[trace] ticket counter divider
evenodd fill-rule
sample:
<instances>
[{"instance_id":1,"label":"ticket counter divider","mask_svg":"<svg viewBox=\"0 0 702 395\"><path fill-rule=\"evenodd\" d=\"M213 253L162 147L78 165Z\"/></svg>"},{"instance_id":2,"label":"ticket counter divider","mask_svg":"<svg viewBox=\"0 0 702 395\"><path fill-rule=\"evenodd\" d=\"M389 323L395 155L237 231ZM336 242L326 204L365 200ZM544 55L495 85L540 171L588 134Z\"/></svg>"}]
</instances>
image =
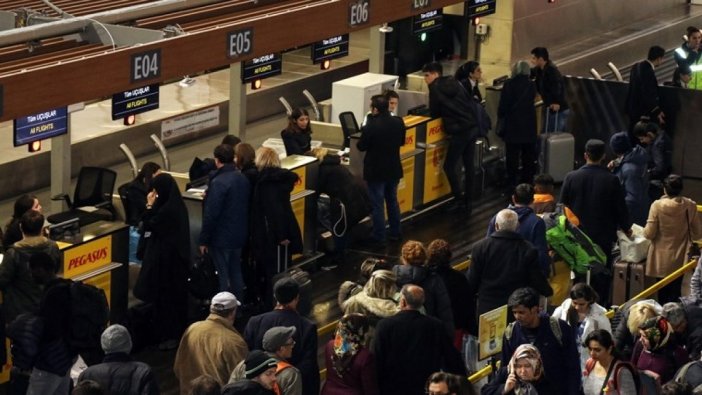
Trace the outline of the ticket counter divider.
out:
<instances>
[{"instance_id":1,"label":"ticket counter divider","mask_svg":"<svg viewBox=\"0 0 702 395\"><path fill-rule=\"evenodd\" d=\"M316 252L316 188L318 173L318 163L316 158L298 155L292 155L281 160L281 167L295 172L300 179L291 193L291 204L303 237L303 254L293 256L293 265L300 265L317 259L324 254ZM189 181L188 173L166 172L173 176L181 191L187 209L190 222L191 256L193 260L199 251L199 237L202 226L203 212L203 189L186 190L186 186Z\"/></svg>"}]
</instances>

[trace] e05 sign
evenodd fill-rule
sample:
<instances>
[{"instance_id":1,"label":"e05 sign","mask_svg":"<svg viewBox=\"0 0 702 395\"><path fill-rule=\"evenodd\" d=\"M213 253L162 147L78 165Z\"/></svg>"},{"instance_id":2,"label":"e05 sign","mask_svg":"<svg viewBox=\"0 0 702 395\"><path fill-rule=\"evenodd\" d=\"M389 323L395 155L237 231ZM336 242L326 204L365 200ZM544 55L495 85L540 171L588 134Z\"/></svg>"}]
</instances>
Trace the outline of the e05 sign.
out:
<instances>
[{"instance_id":1,"label":"e05 sign","mask_svg":"<svg viewBox=\"0 0 702 395\"><path fill-rule=\"evenodd\" d=\"M148 80L160 77L161 61L161 48L149 51L132 55L131 60L131 81L132 83L144 80Z\"/></svg>"},{"instance_id":2,"label":"e05 sign","mask_svg":"<svg viewBox=\"0 0 702 395\"><path fill-rule=\"evenodd\" d=\"M231 59L252 53L253 47L253 28L246 29L230 32L227 35L227 54Z\"/></svg>"}]
</instances>

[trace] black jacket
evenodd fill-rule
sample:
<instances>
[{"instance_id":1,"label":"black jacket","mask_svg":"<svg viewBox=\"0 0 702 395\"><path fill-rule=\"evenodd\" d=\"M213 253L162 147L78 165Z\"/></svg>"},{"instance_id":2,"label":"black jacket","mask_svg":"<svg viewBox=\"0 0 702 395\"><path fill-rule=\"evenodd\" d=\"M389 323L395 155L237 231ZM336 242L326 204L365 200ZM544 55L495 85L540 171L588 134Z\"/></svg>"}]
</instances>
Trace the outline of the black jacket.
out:
<instances>
[{"instance_id":1,"label":"black jacket","mask_svg":"<svg viewBox=\"0 0 702 395\"><path fill-rule=\"evenodd\" d=\"M74 361L75 355L71 350L68 343L71 331L71 295L70 288L71 280L57 278L46 284L40 305L38 316L44 320L44 328L40 342L40 350L35 363L36 368L64 377L69 371Z\"/></svg>"},{"instance_id":2,"label":"black jacket","mask_svg":"<svg viewBox=\"0 0 702 395\"><path fill-rule=\"evenodd\" d=\"M403 177L402 165L400 159L400 147L405 144L405 125L401 118L393 116L389 113L368 116L368 121L362 129L361 137L357 144L358 149L365 152L363 176L366 181L379 182L396 181Z\"/></svg>"},{"instance_id":3,"label":"black jacket","mask_svg":"<svg viewBox=\"0 0 702 395\"><path fill-rule=\"evenodd\" d=\"M609 256L612 249L612 244L616 239L616 229L628 230L632 224L625 201L624 192L618 178L612 174L603 166L586 164L579 169L568 173L565 178L561 191L560 201L571 209L579 219L582 230Z\"/></svg>"},{"instance_id":4,"label":"black jacket","mask_svg":"<svg viewBox=\"0 0 702 395\"><path fill-rule=\"evenodd\" d=\"M318 395L320 383L317 355L317 327L315 323L292 310L286 309L277 309L272 311L252 317L249 321L244 331L244 338L250 350L263 350L262 342L265 332L272 327L283 326L287 327L294 326L296 331L293 337L296 343L289 362L300 370L302 378L303 394L308 395Z\"/></svg>"},{"instance_id":5,"label":"black jacket","mask_svg":"<svg viewBox=\"0 0 702 395\"><path fill-rule=\"evenodd\" d=\"M536 128L536 113L534 107L534 100L536 93L536 88L534 83L525 75L519 75L505 82L500 97L498 109L498 116L502 123L501 127L502 131L501 137L506 143L515 144L535 143L537 139Z\"/></svg>"},{"instance_id":6,"label":"black jacket","mask_svg":"<svg viewBox=\"0 0 702 395\"><path fill-rule=\"evenodd\" d=\"M148 192L145 184L137 180L133 180L128 184L127 191L127 204L125 208L126 212L126 223L132 226L137 226L139 223L146 209L147 197Z\"/></svg>"},{"instance_id":7,"label":"black jacket","mask_svg":"<svg viewBox=\"0 0 702 395\"><path fill-rule=\"evenodd\" d=\"M384 395L423 395L427 378L433 373L441 370L452 373L465 375L465 368L458 352L452 345L452 340L447 334L441 322L435 318L422 315L419 311L409 310L404 310L395 315L381 320L376 327L374 349L380 393Z\"/></svg>"},{"instance_id":8,"label":"black jacket","mask_svg":"<svg viewBox=\"0 0 702 395\"><path fill-rule=\"evenodd\" d=\"M454 325L456 329L470 330L470 326L471 322L475 316L475 306L465 302L471 300L471 290L465 275L449 266L440 266L435 269L436 274L442 279L447 290L451 305L454 321Z\"/></svg>"},{"instance_id":9,"label":"black jacket","mask_svg":"<svg viewBox=\"0 0 702 395\"><path fill-rule=\"evenodd\" d=\"M80 374L78 382L86 380L92 380L100 384L101 388L111 394L136 395L157 395L160 393L156 379L152 372L150 366L142 362L133 361L130 356L124 353L114 353L106 355L102 363L95 365L89 367Z\"/></svg>"},{"instance_id":10,"label":"black jacket","mask_svg":"<svg viewBox=\"0 0 702 395\"><path fill-rule=\"evenodd\" d=\"M532 69L535 76L536 87L546 108L552 104L559 104L561 110L567 109L568 107L565 97L565 91L563 77L558 68L550 61L546 63L543 69L538 68Z\"/></svg>"},{"instance_id":11,"label":"black jacket","mask_svg":"<svg viewBox=\"0 0 702 395\"><path fill-rule=\"evenodd\" d=\"M222 395L274 395L276 392L269 390L265 389L262 385L257 382L248 379L228 384L222 388Z\"/></svg>"},{"instance_id":12,"label":"black jacket","mask_svg":"<svg viewBox=\"0 0 702 395\"><path fill-rule=\"evenodd\" d=\"M284 240L290 240L289 253L302 253L302 236L290 202L290 195L298 178L297 174L286 169L272 167L259 170L253 198L251 202L251 237L254 253L258 255L265 249L274 249Z\"/></svg>"},{"instance_id":13,"label":"black jacket","mask_svg":"<svg viewBox=\"0 0 702 395\"><path fill-rule=\"evenodd\" d=\"M219 248L230 248L235 249L244 247L248 234L248 220L250 193L250 185L248 179L232 164L226 164L211 174L209 185L203 207L203 216L199 244Z\"/></svg>"},{"instance_id":14,"label":"black jacket","mask_svg":"<svg viewBox=\"0 0 702 395\"><path fill-rule=\"evenodd\" d=\"M472 263L467 275L470 290L478 293L477 316L506 304L511 293L521 287L531 287L544 296L552 296L552 290L544 274L540 269L537 250L517 232L501 230L493 233L489 236L475 244L472 251Z\"/></svg>"},{"instance_id":15,"label":"black jacket","mask_svg":"<svg viewBox=\"0 0 702 395\"><path fill-rule=\"evenodd\" d=\"M393 266L393 271L397 278L398 289L407 284L412 284L417 285L423 288L425 295L425 301L424 305L427 315L434 317L440 320L446 329L449 336L453 336L455 328L453 324L454 320L451 300L445 285L441 278L437 274L422 266L400 265Z\"/></svg>"},{"instance_id":16,"label":"black jacket","mask_svg":"<svg viewBox=\"0 0 702 395\"><path fill-rule=\"evenodd\" d=\"M654 121L661 111L659 104L658 82L655 73L654 68L651 62L645 60L634 65L631 70L628 94L627 99L627 111L630 118L630 122L637 122L641 116L648 116Z\"/></svg>"},{"instance_id":17,"label":"black jacket","mask_svg":"<svg viewBox=\"0 0 702 395\"><path fill-rule=\"evenodd\" d=\"M366 188L363 182L352 175L345 165L341 165L340 156L335 154L329 154L324 157L319 165L319 172L317 188L317 192L326 194L332 198L330 210L331 211L332 225L336 223L342 216L342 212L340 202L344 204L344 212L346 220L346 229L356 224L370 213L370 202ZM339 230L335 229L335 233Z\"/></svg>"},{"instance_id":18,"label":"black jacket","mask_svg":"<svg viewBox=\"0 0 702 395\"><path fill-rule=\"evenodd\" d=\"M448 134L454 136L459 136L470 139L478 138L479 129L475 114L472 109L472 105L469 101L474 100L459 82L452 77L444 76L435 79L429 86L429 101L431 116L434 118L442 117L444 131Z\"/></svg>"},{"instance_id":19,"label":"black jacket","mask_svg":"<svg viewBox=\"0 0 702 395\"><path fill-rule=\"evenodd\" d=\"M303 155L311 150L311 133L290 129L292 128L287 128L281 131L281 136L288 156L296 154L299 155Z\"/></svg>"}]
</instances>

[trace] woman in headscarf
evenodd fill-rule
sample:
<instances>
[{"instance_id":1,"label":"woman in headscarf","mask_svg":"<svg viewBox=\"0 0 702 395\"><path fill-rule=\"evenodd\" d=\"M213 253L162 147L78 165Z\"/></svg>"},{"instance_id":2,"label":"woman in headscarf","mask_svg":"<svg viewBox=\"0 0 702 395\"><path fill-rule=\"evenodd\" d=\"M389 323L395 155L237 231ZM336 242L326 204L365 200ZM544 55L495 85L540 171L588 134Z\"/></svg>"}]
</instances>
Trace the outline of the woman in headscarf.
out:
<instances>
[{"instance_id":1,"label":"woman in headscarf","mask_svg":"<svg viewBox=\"0 0 702 395\"><path fill-rule=\"evenodd\" d=\"M176 183L170 174L160 174L153 178L150 191L147 196L146 210L142 218L144 229L145 249L142 267L133 291L135 297L154 304L156 331L161 337L158 349L165 350L175 349L178 345L178 340L185 328L187 319L187 271L190 258L190 234L188 213Z\"/></svg>"},{"instance_id":2,"label":"woman in headscarf","mask_svg":"<svg viewBox=\"0 0 702 395\"><path fill-rule=\"evenodd\" d=\"M689 361L687 354L683 348L676 343L673 329L671 324L662 316L646 319L639 327L640 338L634 348L632 358L632 363L638 370L648 370L659 375L661 383L665 383L673 378L676 371L683 365Z\"/></svg>"},{"instance_id":3,"label":"woman in headscarf","mask_svg":"<svg viewBox=\"0 0 702 395\"><path fill-rule=\"evenodd\" d=\"M369 323L366 317L360 314L350 314L344 316L339 322L334 338L327 343L325 349L325 357L327 377L320 395L375 395L379 394L376 377L376 370L374 357L365 346L365 338L369 328Z\"/></svg>"},{"instance_id":4,"label":"woman in headscarf","mask_svg":"<svg viewBox=\"0 0 702 395\"><path fill-rule=\"evenodd\" d=\"M525 395L544 395L557 394L556 390L544 376L543 367L539 351L535 347L530 344L522 344L515 351L511 358L507 367L501 367L498 371L495 379L482 388L481 394L486 395L500 395L504 394Z\"/></svg>"},{"instance_id":5,"label":"woman in headscarf","mask_svg":"<svg viewBox=\"0 0 702 395\"><path fill-rule=\"evenodd\" d=\"M138 245L143 230L139 228L139 224L146 209L147 197L148 192L151 190L150 185L153 178L159 173L161 169L159 165L153 162L145 162L137 175L132 181L127 184L127 199L124 203L125 215L125 221L130 227L129 262L141 263L141 260L137 257L138 251Z\"/></svg>"}]
</instances>

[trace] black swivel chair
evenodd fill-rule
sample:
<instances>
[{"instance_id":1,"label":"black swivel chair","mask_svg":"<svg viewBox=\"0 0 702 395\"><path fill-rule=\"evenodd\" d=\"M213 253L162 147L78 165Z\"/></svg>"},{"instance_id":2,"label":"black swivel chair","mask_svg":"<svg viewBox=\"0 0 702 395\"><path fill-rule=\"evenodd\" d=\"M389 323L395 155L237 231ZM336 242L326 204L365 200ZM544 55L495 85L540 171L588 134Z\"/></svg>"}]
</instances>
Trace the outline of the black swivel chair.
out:
<instances>
[{"instance_id":1,"label":"black swivel chair","mask_svg":"<svg viewBox=\"0 0 702 395\"><path fill-rule=\"evenodd\" d=\"M109 169L97 167L82 167L79 174L74 195L73 200L66 194L60 194L52 197L52 200L65 200L69 208L67 211L51 215L47 218L48 222L54 224L64 222L77 217L81 226L102 220L112 221L115 217L115 210L112 204L112 196L117 176L115 172ZM93 207L97 209L88 211L79 209L83 207Z\"/></svg>"},{"instance_id":2,"label":"black swivel chair","mask_svg":"<svg viewBox=\"0 0 702 395\"><path fill-rule=\"evenodd\" d=\"M354 113L350 111L339 113L339 119L341 126L343 132L344 138L343 148L350 148L350 136L361 131L356 120Z\"/></svg>"}]
</instances>

